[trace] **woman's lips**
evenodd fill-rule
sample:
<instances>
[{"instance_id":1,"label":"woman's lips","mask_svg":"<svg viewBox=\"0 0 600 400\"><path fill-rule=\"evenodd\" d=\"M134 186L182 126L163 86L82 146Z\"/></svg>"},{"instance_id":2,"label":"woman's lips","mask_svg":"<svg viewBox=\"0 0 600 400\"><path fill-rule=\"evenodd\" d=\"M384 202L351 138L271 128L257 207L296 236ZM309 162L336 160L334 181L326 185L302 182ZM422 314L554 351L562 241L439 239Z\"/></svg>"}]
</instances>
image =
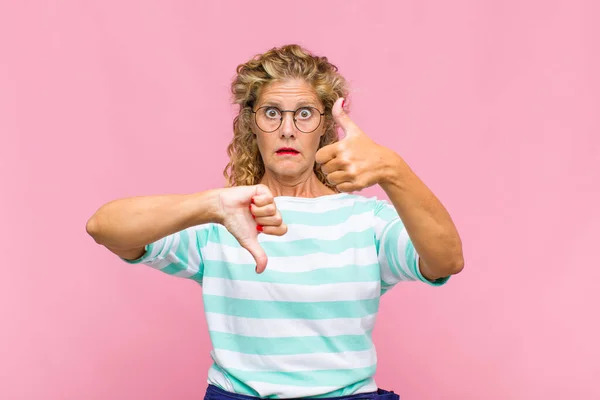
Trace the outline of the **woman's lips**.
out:
<instances>
[{"instance_id":1,"label":"woman's lips","mask_svg":"<svg viewBox=\"0 0 600 400\"><path fill-rule=\"evenodd\" d=\"M288 148L285 148L277 150L276 154L281 155L296 155L300 153L296 150Z\"/></svg>"}]
</instances>

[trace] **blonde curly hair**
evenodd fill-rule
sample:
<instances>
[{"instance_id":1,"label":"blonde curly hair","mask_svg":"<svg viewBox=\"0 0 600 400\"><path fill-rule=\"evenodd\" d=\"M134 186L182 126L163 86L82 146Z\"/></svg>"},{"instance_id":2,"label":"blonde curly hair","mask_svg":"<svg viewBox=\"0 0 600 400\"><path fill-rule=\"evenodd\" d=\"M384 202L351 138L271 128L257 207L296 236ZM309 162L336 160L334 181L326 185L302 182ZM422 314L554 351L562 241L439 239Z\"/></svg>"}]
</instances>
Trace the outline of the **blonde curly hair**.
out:
<instances>
[{"instance_id":1,"label":"blonde curly hair","mask_svg":"<svg viewBox=\"0 0 600 400\"><path fill-rule=\"evenodd\" d=\"M236 67L237 75L231 85L234 103L240 106L239 112L233 122L234 137L226 149L230 159L223 173L227 186L255 185L259 183L265 172L265 167L254 135L251 129L252 117L252 110L263 86L275 81L300 78L312 85L325 108L325 134L321 137L319 148L339 140L337 130L331 114L332 106L338 98L344 97L345 101L348 94L347 82L338 72L338 68L323 57L314 55L299 45L293 44L271 49L263 54L258 54L249 61ZM336 190L327 180L319 165L315 163L314 171L319 180L327 186Z\"/></svg>"}]
</instances>

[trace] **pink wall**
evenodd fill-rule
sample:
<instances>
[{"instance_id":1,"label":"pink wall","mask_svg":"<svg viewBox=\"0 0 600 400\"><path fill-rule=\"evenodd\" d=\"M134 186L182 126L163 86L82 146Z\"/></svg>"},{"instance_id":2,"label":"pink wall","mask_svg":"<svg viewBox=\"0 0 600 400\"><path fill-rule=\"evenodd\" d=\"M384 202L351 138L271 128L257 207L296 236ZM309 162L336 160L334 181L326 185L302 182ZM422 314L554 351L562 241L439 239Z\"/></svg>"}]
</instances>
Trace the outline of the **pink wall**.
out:
<instances>
[{"instance_id":1,"label":"pink wall","mask_svg":"<svg viewBox=\"0 0 600 400\"><path fill-rule=\"evenodd\" d=\"M85 233L85 222L100 204L116 197L156 193L197 191L220 185L232 123L228 87L237 64L254 54L283 43L298 42L334 61L353 85L353 118L374 139L398 151L448 206L461 232L465 243L466 269L441 290L411 283L396 288L384 298L376 336L380 355L379 385L401 392L403 400L448 399L598 399L600 364L600 277L597 228L600 224L600 38L598 1L314 1L273 3L186 1L6 1L0 4L0 246L3 258L0 282L0 399L201 399L210 355L199 286L137 266L127 266L95 244ZM400 301L413 303L412 312L399 315L393 310Z\"/></svg>"}]
</instances>

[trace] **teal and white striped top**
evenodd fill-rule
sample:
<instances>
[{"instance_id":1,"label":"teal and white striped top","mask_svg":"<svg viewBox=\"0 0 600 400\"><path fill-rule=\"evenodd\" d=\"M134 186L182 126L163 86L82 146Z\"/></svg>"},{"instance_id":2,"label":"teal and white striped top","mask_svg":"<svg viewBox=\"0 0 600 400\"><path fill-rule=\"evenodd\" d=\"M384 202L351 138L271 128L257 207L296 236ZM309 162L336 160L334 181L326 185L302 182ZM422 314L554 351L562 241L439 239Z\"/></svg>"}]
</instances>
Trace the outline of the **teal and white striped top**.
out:
<instances>
[{"instance_id":1,"label":"teal and white striped top","mask_svg":"<svg viewBox=\"0 0 600 400\"><path fill-rule=\"evenodd\" d=\"M208 382L231 392L266 398L326 397L346 395L377 390L373 377L376 369L377 358L372 336L381 295L401 281L421 281L433 285L442 285L448 278L431 283L421 275L418 266L418 255L395 209L388 201L343 193L314 198L276 197L275 201L289 230L283 237L259 234L259 242L269 257L265 273L257 275L253 258L222 225L212 223L193 227L166 237L147 246L145 255L128 263L143 263L168 274L197 281L202 287L204 308L213 349L211 355L214 362L208 373Z\"/></svg>"}]
</instances>

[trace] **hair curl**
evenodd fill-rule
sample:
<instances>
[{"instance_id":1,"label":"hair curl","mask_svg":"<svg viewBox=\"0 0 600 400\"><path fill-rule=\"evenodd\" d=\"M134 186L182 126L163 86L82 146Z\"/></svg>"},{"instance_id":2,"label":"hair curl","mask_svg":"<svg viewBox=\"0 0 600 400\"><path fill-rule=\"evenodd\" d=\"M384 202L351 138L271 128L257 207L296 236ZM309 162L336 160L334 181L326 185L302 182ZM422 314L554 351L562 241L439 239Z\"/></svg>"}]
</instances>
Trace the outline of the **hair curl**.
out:
<instances>
[{"instance_id":1,"label":"hair curl","mask_svg":"<svg viewBox=\"0 0 600 400\"><path fill-rule=\"evenodd\" d=\"M230 159L223 173L227 186L255 185L259 183L265 172L265 167L251 128L253 107L258 99L261 89L270 83L290 79L303 79L313 87L325 108L325 134L321 137L319 148L339 140L336 127L331 114L332 106L339 97L348 97L347 81L338 72L338 68L323 57L314 55L299 45L293 44L271 49L263 54L258 54L249 61L236 67L237 74L231 85L233 103L239 105L239 112L233 122L234 137L226 149ZM319 165L315 163L314 171L319 180L327 186L336 190L327 180Z\"/></svg>"}]
</instances>

